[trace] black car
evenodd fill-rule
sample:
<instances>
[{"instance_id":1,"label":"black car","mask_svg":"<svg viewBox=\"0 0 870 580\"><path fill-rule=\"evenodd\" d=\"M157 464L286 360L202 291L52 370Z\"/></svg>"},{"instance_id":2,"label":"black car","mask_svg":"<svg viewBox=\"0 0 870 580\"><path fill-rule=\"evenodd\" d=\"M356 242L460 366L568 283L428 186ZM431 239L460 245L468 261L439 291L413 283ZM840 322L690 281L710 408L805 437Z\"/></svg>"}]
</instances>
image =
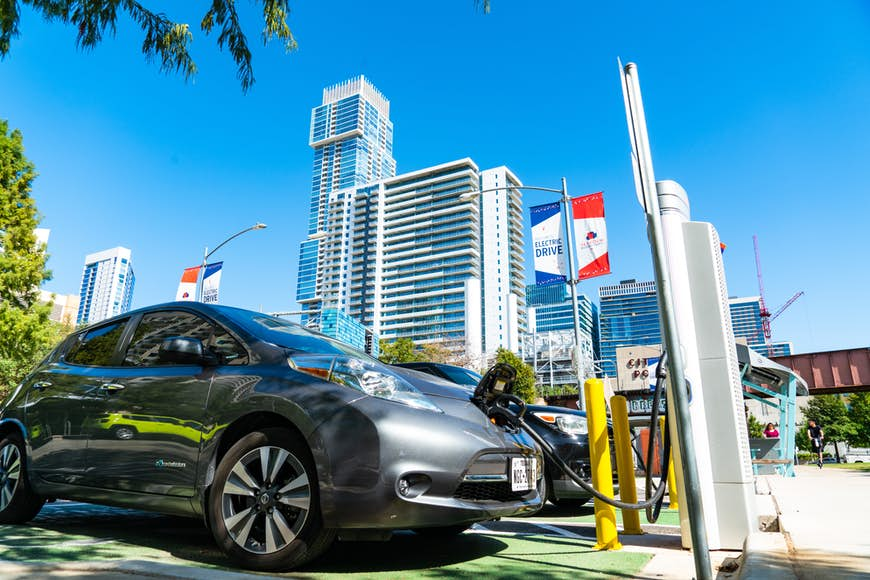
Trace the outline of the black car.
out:
<instances>
[{"instance_id":1,"label":"black car","mask_svg":"<svg viewBox=\"0 0 870 580\"><path fill-rule=\"evenodd\" d=\"M385 365L354 349L279 318L235 308L178 302L138 310L77 331L64 340L13 392L0 409L0 524L23 523L35 517L46 500L60 498L202 518L223 551L241 565L260 570L284 570L301 564L324 552L338 534L365 539L367 533L382 537L394 528L455 534L477 521L538 511L543 502L537 490L543 466L540 451L527 435L498 428L471 402L466 391L419 374Z\"/></svg>"},{"instance_id":2,"label":"black car","mask_svg":"<svg viewBox=\"0 0 870 580\"><path fill-rule=\"evenodd\" d=\"M591 485L591 478L588 437L588 430L585 412L561 407L532 405L527 405L525 418L527 425L548 442L562 460ZM579 507L586 503L592 496L557 467L549 459L545 457L545 475L547 499L561 507ZM461 367L442 363L422 362L411 362L394 365L400 367L409 368L433 375L473 390L482 377L478 373Z\"/></svg>"}]
</instances>

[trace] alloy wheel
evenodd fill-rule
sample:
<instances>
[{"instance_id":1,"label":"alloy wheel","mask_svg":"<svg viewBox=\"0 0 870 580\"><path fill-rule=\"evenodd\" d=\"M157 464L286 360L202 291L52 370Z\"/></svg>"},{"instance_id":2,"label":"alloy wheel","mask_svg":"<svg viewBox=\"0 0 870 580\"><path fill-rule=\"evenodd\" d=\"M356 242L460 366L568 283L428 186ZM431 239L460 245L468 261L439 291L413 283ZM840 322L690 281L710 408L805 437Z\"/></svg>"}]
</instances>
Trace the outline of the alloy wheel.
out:
<instances>
[{"instance_id":1,"label":"alloy wheel","mask_svg":"<svg viewBox=\"0 0 870 580\"><path fill-rule=\"evenodd\" d=\"M264 446L249 451L233 467L223 487L221 509L225 527L235 543L247 551L257 554L271 554L283 549L296 538L304 525L311 508L311 490L308 476L302 464L292 453L280 447Z\"/></svg>"},{"instance_id":2,"label":"alloy wheel","mask_svg":"<svg viewBox=\"0 0 870 580\"><path fill-rule=\"evenodd\" d=\"M21 458L19 448L13 443L9 443L0 450L0 512L6 509L13 498L17 487L21 471Z\"/></svg>"}]
</instances>

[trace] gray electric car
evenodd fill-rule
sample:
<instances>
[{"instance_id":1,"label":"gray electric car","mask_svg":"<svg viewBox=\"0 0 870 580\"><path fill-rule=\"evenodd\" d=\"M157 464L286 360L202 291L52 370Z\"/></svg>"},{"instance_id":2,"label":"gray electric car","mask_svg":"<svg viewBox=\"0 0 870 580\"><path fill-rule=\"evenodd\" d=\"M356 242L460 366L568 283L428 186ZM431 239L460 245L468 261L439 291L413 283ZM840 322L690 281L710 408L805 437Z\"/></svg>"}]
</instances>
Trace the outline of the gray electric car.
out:
<instances>
[{"instance_id":1,"label":"gray electric car","mask_svg":"<svg viewBox=\"0 0 870 580\"><path fill-rule=\"evenodd\" d=\"M359 537L401 528L436 533L457 533L477 521L537 511L541 506L542 457L528 436L496 426L469 398L468 391L382 363L343 344L272 316L233 308L184 302L165 304L135 311L75 332L62 342L16 389L0 409L0 524L24 523L36 516L46 499L63 498L203 518L221 549L242 566L263 570L286 570L317 557L342 533Z\"/></svg>"},{"instance_id":2,"label":"gray electric car","mask_svg":"<svg viewBox=\"0 0 870 580\"><path fill-rule=\"evenodd\" d=\"M527 425L548 442L558 456L586 481L591 485L591 473L587 424L585 412L561 407L537 405L526 406L525 421ZM588 502L593 496L563 472L549 458L545 458L545 491L546 499L563 508L579 508ZM427 362L411 362L394 365L412 369L438 377L472 390L482 378L478 373L458 366L441 363ZM618 490L617 482L615 454L611 460L614 467L614 484Z\"/></svg>"}]
</instances>

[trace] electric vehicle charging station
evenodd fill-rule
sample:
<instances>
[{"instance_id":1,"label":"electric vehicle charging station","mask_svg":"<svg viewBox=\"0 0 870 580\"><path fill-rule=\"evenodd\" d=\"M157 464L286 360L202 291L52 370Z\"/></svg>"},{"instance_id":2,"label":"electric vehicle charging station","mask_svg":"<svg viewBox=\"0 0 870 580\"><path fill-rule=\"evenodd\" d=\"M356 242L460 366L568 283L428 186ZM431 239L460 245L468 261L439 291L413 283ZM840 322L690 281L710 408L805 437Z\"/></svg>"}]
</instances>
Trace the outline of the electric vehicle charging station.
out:
<instances>
[{"instance_id":1,"label":"electric vehicle charging station","mask_svg":"<svg viewBox=\"0 0 870 580\"><path fill-rule=\"evenodd\" d=\"M748 436L743 410L742 387L727 299L728 295L718 236L710 223L690 221L688 196L680 185L673 181L655 182L636 64L630 63L624 67L619 62L638 200L644 210L653 258L664 341L668 357L668 422L674 449L678 492L687 509L680 511L683 546L692 548L698 578L712 577L708 549L740 549L757 520Z\"/></svg>"}]
</instances>

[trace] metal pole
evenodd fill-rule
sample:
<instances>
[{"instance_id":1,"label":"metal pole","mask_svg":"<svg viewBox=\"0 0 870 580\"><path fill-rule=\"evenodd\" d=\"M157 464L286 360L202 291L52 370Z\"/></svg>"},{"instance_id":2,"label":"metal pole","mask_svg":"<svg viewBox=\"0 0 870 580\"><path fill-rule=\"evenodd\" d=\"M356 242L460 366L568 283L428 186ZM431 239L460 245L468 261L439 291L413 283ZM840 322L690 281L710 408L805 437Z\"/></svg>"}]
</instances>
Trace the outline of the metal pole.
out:
<instances>
[{"instance_id":1,"label":"metal pole","mask_svg":"<svg viewBox=\"0 0 870 580\"><path fill-rule=\"evenodd\" d=\"M562 191L563 219L565 231L566 248L569 264L569 275L567 281L571 290L572 313L573 313L574 340L573 361L578 381L578 388L584 381L584 377L580 377L581 371L580 360L581 356L580 347L580 328L576 284L580 281L575 279L576 273L573 233L571 214L571 200L567 191L566 178L562 176ZM578 394L578 401L580 410L586 410L585 402L583 397Z\"/></svg>"},{"instance_id":2,"label":"metal pole","mask_svg":"<svg viewBox=\"0 0 870 580\"><path fill-rule=\"evenodd\" d=\"M206 246L204 250L203 259L201 266L199 270L197 279L199 285L198 287L197 300L202 303L203 295L204 275L208 257L210 255L208 251L208 246Z\"/></svg>"},{"instance_id":3,"label":"metal pole","mask_svg":"<svg viewBox=\"0 0 870 580\"><path fill-rule=\"evenodd\" d=\"M684 499L689 516L693 555L698 580L712 580L712 573L694 443L682 352L673 305L673 298L661 223L661 217L643 108L635 63L630 63L621 69L627 116L634 155L636 184L642 197L658 290L658 302L663 329L663 336L668 355L668 373L671 381L678 440L680 446L686 495Z\"/></svg>"}]
</instances>

